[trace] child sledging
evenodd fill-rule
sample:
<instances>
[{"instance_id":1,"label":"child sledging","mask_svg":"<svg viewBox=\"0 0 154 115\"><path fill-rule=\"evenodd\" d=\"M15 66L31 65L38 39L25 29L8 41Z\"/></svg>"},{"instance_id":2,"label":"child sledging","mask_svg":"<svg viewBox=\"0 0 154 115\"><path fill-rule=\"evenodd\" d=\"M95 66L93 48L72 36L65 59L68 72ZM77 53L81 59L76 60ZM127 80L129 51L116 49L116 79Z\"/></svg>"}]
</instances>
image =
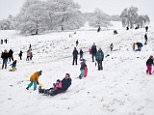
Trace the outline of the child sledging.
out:
<instances>
[{"instance_id":1,"label":"child sledging","mask_svg":"<svg viewBox=\"0 0 154 115\"><path fill-rule=\"evenodd\" d=\"M16 59L10 66L11 66L11 69L8 71L16 71L16 67L17 61Z\"/></svg>"},{"instance_id":2,"label":"child sledging","mask_svg":"<svg viewBox=\"0 0 154 115\"><path fill-rule=\"evenodd\" d=\"M72 81L70 77L70 74L68 73L66 73L64 78L65 79L61 80L58 79L55 84L54 82L53 85L51 88L47 89L42 89L42 87L39 87L39 91L38 89L39 93L44 93L42 94L53 96L58 94L61 93L65 92L70 86L71 85L71 81Z\"/></svg>"}]
</instances>

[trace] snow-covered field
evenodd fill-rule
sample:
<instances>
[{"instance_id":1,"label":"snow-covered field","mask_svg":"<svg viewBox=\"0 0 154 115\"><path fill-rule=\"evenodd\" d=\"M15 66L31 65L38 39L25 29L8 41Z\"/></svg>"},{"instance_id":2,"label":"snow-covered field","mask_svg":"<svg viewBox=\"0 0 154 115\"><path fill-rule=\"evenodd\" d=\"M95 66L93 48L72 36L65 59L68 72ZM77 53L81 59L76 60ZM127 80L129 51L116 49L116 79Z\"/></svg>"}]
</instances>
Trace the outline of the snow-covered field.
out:
<instances>
[{"instance_id":1,"label":"snow-covered field","mask_svg":"<svg viewBox=\"0 0 154 115\"><path fill-rule=\"evenodd\" d=\"M154 54L154 32L151 27L148 33L149 40L148 45L144 46L141 52L134 52L131 46L133 42L139 41L144 43L144 38L145 30L143 29L125 31L127 30L118 29L119 35L113 35L113 30L101 31L99 34L95 31L78 31L75 35L74 32L56 32L44 35L32 36L22 36L14 31L0 31L0 38L3 39L8 38L8 44L0 45L0 51L12 48L14 52L14 57L18 60L17 67L17 71L13 72L9 72L10 67L8 66L7 70L0 70L0 115L31 115L29 114L38 115L154 115L154 75L146 75L146 68L145 63L149 56ZM62 79L66 72L70 73L72 80L72 84L66 93L60 94L53 97L47 96L40 94L32 88L30 90L26 90L30 75L39 70L43 70L43 74L38 80L47 88L51 87L53 82L54 82L58 79ZM87 61L88 71L88 77L83 79L78 79L80 72L80 61L77 66L72 66L72 52L77 38L79 41L78 51L81 47L85 51L84 56ZM110 56L105 58L103 63L104 69L103 71L98 71L93 62L92 64L90 53L89 55L88 50L91 46L94 41L99 49L100 46L105 54ZM26 62L26 52L31 42L34 56L33 61ZM18 54L20 50L24 51L22 62L19 59ZM109 51L109 46L112 41L114 45L114 52ZM68 38L70 33L73 38ZM0 64L3 62L0 59Z\"/></svg>"}]
</instances>

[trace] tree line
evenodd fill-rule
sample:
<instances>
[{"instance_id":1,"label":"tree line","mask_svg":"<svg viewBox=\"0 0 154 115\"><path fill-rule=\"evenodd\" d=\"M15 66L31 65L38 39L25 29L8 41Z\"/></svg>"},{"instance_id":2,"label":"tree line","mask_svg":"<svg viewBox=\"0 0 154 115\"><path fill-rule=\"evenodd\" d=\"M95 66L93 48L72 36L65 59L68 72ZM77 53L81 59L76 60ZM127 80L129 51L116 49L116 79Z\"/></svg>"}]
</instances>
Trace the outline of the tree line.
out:
<instances>
[{"instance_id":1,"label":"tree line","mask_svg":"<svg viewBox=\"0 0 154 115\"><path fill-rule=\"evenodd\" d=\"M105 13L101 10L97 8L95 10L93 13L82 13L80 10L80 5L72 0L50 0L46 1L32 0L26 0L21 9L19 13L14 17L11 15L6 19L1 20L0 23L0 29L3 30L7 30L12 29L19 30L22 34L31 35L36 35L45 31L50 30L62 30L60 31L67 30L71 30L78 29L81 27L88 21L90 26L96 27L101 26L106 27L111 26L113 25L109 22L113 20L120 21L122 21L122 25L124 26L128 26L131 28L135 25L140 25L138 26L142 27L150 22L149 16L145 15L138 15L138 12L137 14L138 8L134 7L127 8L123 10L120 16L118 15L111 16Z\"/></svg>"}]
</instances>

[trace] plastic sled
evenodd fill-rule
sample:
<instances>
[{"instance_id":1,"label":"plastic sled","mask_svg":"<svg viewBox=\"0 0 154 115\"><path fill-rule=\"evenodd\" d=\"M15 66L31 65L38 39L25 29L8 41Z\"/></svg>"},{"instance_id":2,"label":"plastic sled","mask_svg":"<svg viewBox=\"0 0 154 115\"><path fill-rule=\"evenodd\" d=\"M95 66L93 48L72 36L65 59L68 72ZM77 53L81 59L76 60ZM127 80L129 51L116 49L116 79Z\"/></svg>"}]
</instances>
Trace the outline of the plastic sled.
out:
<instances>
[{"instance_id":1,"label":"plastic sled","mask_svg":"<svg viewBox=\"0 0 154 115\"><path fill-rule=\"evenodd\" d=\"M84 77L86 77L88 73L88 68L86 66L84 69Z\"/></svg>"}]
</instances>

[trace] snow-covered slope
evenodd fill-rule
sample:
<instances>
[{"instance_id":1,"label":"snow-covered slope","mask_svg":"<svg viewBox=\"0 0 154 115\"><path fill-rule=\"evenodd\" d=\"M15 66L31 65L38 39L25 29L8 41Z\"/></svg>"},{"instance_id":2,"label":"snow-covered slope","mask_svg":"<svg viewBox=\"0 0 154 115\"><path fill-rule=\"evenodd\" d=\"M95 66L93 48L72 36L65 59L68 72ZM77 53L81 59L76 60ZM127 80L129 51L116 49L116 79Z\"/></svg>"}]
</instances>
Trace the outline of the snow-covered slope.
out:
<instances>
[{"instance_id":1,"label":"snow-covered slope","mask_svg":"<svg viewBox=\"0 0 154 115\"><path fill-rule=\"evenodd\" d=\"M0 115L26 115L30 114L37 115L80 115L78 114L87 115L153 115L154 113L154 75L149 76L145 74L146 67L145 62L150 55L154 55L154 34L152 28L148 33L149 40L148 45L144 46L141 52L134 52L131 47L132 43L139 41L144 42L144 38L145 30L143 29L125 31L127 30L118 29L119 34L114 35L112 30L98 32L94 31L79 31L75 34L72 32L57 32L44 35L34 36L29 36L25 37L20 35L14 31L0 31L0 38L4 39L8 37L8 44L0 45L0 50L8 49L12 48L15 52L14 57L18 60L17 67L17 71L13 72L9 72L9 65L7 70L0 70ZM29 90L25 89L29 81L30 75L38 70L43 70L43 75L40 77L39 81L47 88L51 87L53 82L64 77L65 73L67 72L71 74L72 84L67 92L53 97L48 97L40 94L32 88ZM77 49L83 48L85 52L84 56L87 61L88 69L88 77L81 80L77 78L80 73L80 65L78 60L78 66L72 66L72 52L77 38L79 41L79 45ZM91 46L94 41L99 49L100 46L106 55L108 55L103 62L104 70L102 71L98 71L93 62L92 64L90 53L89 55L88 50ZM34 55L33 61L27 62L25 61L26 57L26 51L28 48L31 42ZM20 50L24 50L23 61L19 60L18 54ZM109 49L110 42L114 44L114 50L112 53ZM70 33L73 38L68 38Z\"/></svg>"}]
</instances>

